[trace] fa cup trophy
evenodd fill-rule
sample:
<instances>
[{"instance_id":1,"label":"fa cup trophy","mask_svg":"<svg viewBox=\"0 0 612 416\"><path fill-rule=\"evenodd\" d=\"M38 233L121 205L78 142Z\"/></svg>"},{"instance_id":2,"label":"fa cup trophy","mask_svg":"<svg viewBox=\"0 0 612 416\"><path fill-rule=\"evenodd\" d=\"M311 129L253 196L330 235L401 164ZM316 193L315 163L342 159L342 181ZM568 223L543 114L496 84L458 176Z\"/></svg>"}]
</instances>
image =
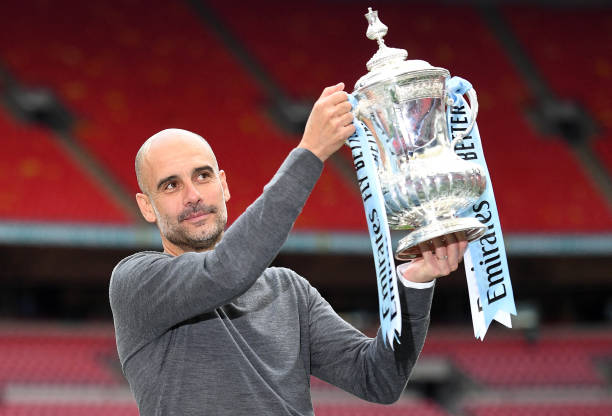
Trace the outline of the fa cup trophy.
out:
<instances>
[{"instance_id":1,"label":"fa cup trophy","mask_svg":"<svg viewBox=\"0 0 612 416\"><path fill-rule=\"evenodd\" d=\"M379 49L367 64L368 73L359 79L352 94L357 102L353 110L355 117L367 127L376 157L376 169L382 192L389 228L396 230L405 230L409 233L400 240L395 256L398 260L407 260L421 256L418 244L456 232L464 232L469 242L481 237L487 228L475 218L462 217L458 214L478 200L486 186L486 175L478 164L460 159L454 152L454 147L468 135L475 121L478 105L476 94L473 88L467 92L472 116L463 131L451 134L447 118L447 106L452 106L453 102L448 90L449 71L443 68L435 67L422 60L407 60L407 50L386 47L383 38L388 29L378 18L377 12L370 8L366 16L368 21L367 38L378 41Z\"/></svg>"}]
</instances>

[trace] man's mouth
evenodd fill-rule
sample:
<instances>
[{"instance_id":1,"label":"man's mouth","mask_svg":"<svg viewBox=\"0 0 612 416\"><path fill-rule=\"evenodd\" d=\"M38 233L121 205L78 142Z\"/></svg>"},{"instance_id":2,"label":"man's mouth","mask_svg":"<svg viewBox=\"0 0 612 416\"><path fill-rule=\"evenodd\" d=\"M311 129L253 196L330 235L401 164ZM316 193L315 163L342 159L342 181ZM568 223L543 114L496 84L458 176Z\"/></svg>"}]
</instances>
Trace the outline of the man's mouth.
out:
<instances>
[{"instance_id":1,"label":"man's mouth","mask_svg":"<svg viewBox=\"0 0 612 416\"><path fill-rule=\"evenodd\" d=\"M188 216L183 219L186 221L195 222L199 221L203 219L207 216L209 215L209 213L201 212L197 213L195 213Z\"/></svg>"},{"instance_id":2,"label":"man's mouth","mask_svg":"<svg viewBox=\"0 0 612 416\"><path fill-rule=\"evenodd\" d=\"M212 206L206 206L204 207L199 207L194 210L190 210L181 214L179 217L179 222L188 221L194 223L200 221L204 219L209 215L216 212L216 208Z\"/></svg>"}]
</instances>

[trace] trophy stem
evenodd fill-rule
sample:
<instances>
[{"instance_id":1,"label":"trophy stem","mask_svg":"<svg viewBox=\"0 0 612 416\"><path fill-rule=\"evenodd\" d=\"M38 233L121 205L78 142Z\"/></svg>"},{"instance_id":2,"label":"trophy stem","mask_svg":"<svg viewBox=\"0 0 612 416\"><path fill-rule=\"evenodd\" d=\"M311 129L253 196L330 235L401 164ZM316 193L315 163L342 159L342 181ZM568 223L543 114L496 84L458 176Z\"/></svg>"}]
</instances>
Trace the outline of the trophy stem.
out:
<instances>
[{"instance_id":1,"label":"trophy stem","mask_svg":"<svg viewBox=\"0 0 612 416\"><path fill-rule=\"evenodd\" d=\"M395 254L396 259L402 261L412 260L422 256L418 244L431 242L433 239L457 232L465 232L468 243L481 237L486 232L486 226L475 218L457 218L453 217L451 218L431 221L430 223L410 233L399 241L398 247Z\"/></svg>"}]
</instances>

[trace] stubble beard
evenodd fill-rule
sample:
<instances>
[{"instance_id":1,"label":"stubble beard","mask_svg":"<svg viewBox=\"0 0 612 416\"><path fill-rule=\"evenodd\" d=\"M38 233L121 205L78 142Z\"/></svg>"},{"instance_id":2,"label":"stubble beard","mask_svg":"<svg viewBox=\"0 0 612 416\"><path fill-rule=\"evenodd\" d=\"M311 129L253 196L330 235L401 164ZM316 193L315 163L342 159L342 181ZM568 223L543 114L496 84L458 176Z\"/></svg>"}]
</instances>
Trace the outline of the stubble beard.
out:
<instances>
[{"instance_id":1,"label":"stubble beard","mask_svg":"<svg viewBox=\"0 0 612 416\"><path fill-rule=\"evenodd\" d=\"M181 216L175 221L170 221L168 217L161 217L160 228L164 237L170 242L185 251L203 251L212 249L220 241L227 222L227 214L225 209L218 209L217 207L207 206L206 209L210 214L214 215L214 222L205 225L192 232L189 231Z\"/></svg>"}]
</instances>

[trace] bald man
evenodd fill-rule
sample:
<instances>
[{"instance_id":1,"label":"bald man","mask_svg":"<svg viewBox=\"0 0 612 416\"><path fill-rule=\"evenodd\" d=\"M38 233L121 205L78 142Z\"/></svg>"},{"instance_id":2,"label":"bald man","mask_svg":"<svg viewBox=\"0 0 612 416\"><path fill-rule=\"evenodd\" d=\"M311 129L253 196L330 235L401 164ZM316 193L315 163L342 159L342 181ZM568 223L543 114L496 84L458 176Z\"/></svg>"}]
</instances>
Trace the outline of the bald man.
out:
<instances>
[{"instance_id":1,"label":"bald man","mask_svg":"<svg viewBox=\"0 0 612 416\"><path fill-rule=\"evenodd\" d=\"M403 329L401 343L394 352L384 344L381 333L370 339L342 320L309 282L289 269L268 267L281 248L321 172L324 162L354 131L353 120L343 83L325 89L313 108L300 144L290 153L258 199L225 231L230 194L224 171L220 170L210 145L197 134L178 129L165 130L149 138L137 153L135 167L141 192L135 197L144 218L159 228L164 252L140 252L121 261L114 269L109 287L120 362L143 416L164 415L314 415L310 394L310 375L314 375L367 400L390 404L399 398L422 347L427 329L434 279L456 269L467 243L460 237L423 254L425 259L400 268Z\"/></svg>"}]
</instances>

